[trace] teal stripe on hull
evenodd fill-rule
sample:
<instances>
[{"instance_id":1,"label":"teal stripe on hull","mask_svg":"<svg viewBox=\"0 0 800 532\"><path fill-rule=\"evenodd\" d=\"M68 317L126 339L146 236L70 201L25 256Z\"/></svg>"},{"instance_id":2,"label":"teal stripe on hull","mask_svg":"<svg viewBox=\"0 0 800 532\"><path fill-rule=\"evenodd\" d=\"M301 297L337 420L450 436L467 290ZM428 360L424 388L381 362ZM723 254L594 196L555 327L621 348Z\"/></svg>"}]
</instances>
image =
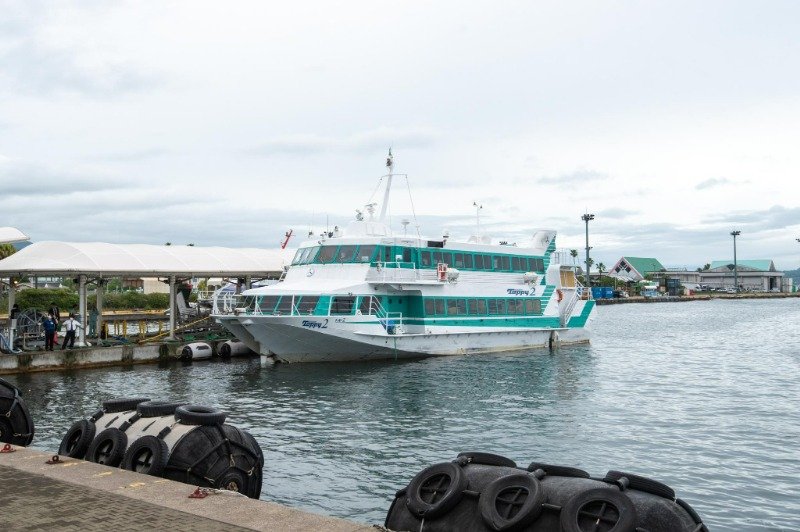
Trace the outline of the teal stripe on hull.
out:
<instances>
[{"instance_id":1,"label":"teal stripe on hull","mask_svg":"<svg viewBox=\"0 0 800 532\"><path fill-rule=\"evenodd\" d=\"M588 300L586 303L582 312L579 316L572 316L569 321L567 325L570 328L581 328L585 327L587 321L595 304L595 300Z\"/></svg>"}]
</instances>

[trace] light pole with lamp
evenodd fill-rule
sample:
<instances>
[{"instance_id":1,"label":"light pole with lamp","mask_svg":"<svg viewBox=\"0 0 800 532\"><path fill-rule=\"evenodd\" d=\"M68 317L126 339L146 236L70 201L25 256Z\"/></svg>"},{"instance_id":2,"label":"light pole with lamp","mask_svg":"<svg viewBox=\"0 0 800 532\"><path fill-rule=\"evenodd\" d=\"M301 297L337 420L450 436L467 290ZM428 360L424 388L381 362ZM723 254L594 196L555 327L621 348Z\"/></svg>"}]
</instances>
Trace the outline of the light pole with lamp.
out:
<instances>
[{"instance_id":1,"label":"light pole with lamp","mask_svg":"<svg viewBox=\"0 0 800 532\"><path fill-rule=\"evenodd\" d=\"M588 230L589 222L595 218L595 215L587 213L580 218L585 222L586 230L586 286L589 293L589 298L591 298L591 291L589 271L589 265L590 267L589 258L590 260L589 253L590 249L589 244L589 234Z\"/></svg>"},{"instance_id":2,"label":"light pole with lamp","mask_svg":"<svg viewBox=\"0 0 800 532\"><path fill-rule=\"evenodd\" d=\"M737 255L736 250L736 237L740 235L742 231L735 230L730 233L733 237L734 251L734 277L735 291L737 294L739 293L738 276Z\"/></svg>"}]
</instances>

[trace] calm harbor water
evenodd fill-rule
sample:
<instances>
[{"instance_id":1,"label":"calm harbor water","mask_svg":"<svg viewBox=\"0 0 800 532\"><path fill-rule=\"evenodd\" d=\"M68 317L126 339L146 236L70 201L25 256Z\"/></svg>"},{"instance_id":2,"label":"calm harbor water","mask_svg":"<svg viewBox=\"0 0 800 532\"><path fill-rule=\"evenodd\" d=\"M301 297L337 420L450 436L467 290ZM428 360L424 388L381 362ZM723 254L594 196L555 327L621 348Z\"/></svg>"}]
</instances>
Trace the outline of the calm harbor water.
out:
<instances>
[{"instance_id":1,"label":"calm harbor water","mask_svg":"<svg viewBox=\"0 0 800 532\"><path fill-rule=\"evenodd\" d=\"M54 451L71 422L95 411L104 398L135 394L218 405L229 412L229 422L251 431L262 446L266 460L262 499L367 523L382 523L394 492L425 466L454 458L462 450L484 450L506 455L524 467L532 460L581 467L598 476L611 468L641 474L665 482L695 507L712 530L799 530L800 524L800 299L735 301L701 301L678 304L641 304L600 307L592 345L506 355L441 358L402 362L283 365L261 368L257 360L147 366L12 376L8 379L21 387L36 424L35 448Z\"/></svg>"}]
</instances>

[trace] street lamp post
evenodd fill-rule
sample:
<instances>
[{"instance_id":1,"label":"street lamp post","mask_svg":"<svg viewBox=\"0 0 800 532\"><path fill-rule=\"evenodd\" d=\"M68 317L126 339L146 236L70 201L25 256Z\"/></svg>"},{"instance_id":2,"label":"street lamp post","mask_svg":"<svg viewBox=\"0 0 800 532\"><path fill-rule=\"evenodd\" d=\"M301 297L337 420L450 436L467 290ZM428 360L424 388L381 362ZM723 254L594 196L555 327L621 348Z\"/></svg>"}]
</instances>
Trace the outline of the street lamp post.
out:
<instances>
[{"instance_id":1,"label":"street lamp post","mask_svg":"<svg viewBox=\"0 0 800 532\"><path fill-rule=\"evenodd\" d=\"M589 222L595 218L595 215L587 213L580 218L585 222L586 230L586 286L589 293L589 297L591 297L591 292L589 270L590 263L589 262L590 257L589 256L590 247L589 246L589 229L588 231Z\"/></svg>"},{"instance_id":2,"label":"street lamp post","mask_svg":"<svg viewBox=\"0 0 800 532\"><path fill-rule=\"evenodd\" d=\"M737 294L739 293L738 276L737 254L736 251L736 237L740 235L742 231L735 230L730 233L733 237L734 257L734 278L735 290Z\"/></svg>"}]
</instances>

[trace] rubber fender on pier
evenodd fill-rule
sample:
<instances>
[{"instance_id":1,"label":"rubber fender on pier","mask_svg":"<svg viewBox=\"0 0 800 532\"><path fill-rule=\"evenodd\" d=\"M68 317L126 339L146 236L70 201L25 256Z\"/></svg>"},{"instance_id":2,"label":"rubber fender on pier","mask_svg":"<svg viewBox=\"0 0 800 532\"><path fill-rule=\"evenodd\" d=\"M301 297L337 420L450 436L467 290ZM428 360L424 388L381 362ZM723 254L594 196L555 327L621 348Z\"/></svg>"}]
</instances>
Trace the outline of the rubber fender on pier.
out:
<instances>
[{"instance_id":1,"label":"rubber fender on pier","mask_svg":"<svg viewBox=\"0 0 800 532\"><path fill-rule=\"evenodd\" d=\"M0 377L0 442L23 446L27 446L32 442L35 430L33 420L18 388Z\"/></svg>"},{"instance_id":2,"label":"rubber fender on pier","mask_svg":"<svg viewBox=\"0 0 800 532\"><path fill-rule=\"evenodd\" d=\"M588 530L601 530L609 532L633 532L638 529L653 532L707 532L698 515L686 502L674 498L674 492L664 484L636 475L611 470L602 478L591 477L583 470L565 466L550 465L536 461L527 468L517 467L513 461L493 453L461 453L454 461L432 465L416 475L407 486L397 492L387 514L385 527L392 530L420 530L422 526L428 532L459 530L469 532L525 531L530 532L582 532Z\"/></svg>"},{"instance_id":3,"label":"rubber fender on pier","mask_svg":"<svg viewBox=\"0 0 800 532\"><path fill-rule=\"evenodd\" d=\"M252 498L259 498L263 476L264 456L255 438L247 432L225 423L226 413L214 408L200 405L189 405L162 400L135 403L134 409L117 412L100 411L91 418L78 421L67 431L59 449L60 454L92 461L191 484L196 486L234 490ZM105 404L131 406L131 400L117 400Z\"/></svg>"},{"instance_id":4,"label":"rubber fender on pier","mask_svg":"<svg viewBox=\"0 0 800 532\"><path fill-rule=\"evenodd\" d=\"M248 346L238 339L224 341L217 345L217 351L220 357L225 358L229 358L235 356L247 356L255 354Z\"/></svg>"},{"instance_id":5,"label":"rubber fender on pier","mask_svg":"<svg viewBox=\"0 0 800 532\"><path fill-rule=\"evenodd\" d=\"M179 351L179 359L186 361L203 360L212 358L213 350L209 344L205 342L194 342L184 345Z\"/></svg>"}]
</instances>

